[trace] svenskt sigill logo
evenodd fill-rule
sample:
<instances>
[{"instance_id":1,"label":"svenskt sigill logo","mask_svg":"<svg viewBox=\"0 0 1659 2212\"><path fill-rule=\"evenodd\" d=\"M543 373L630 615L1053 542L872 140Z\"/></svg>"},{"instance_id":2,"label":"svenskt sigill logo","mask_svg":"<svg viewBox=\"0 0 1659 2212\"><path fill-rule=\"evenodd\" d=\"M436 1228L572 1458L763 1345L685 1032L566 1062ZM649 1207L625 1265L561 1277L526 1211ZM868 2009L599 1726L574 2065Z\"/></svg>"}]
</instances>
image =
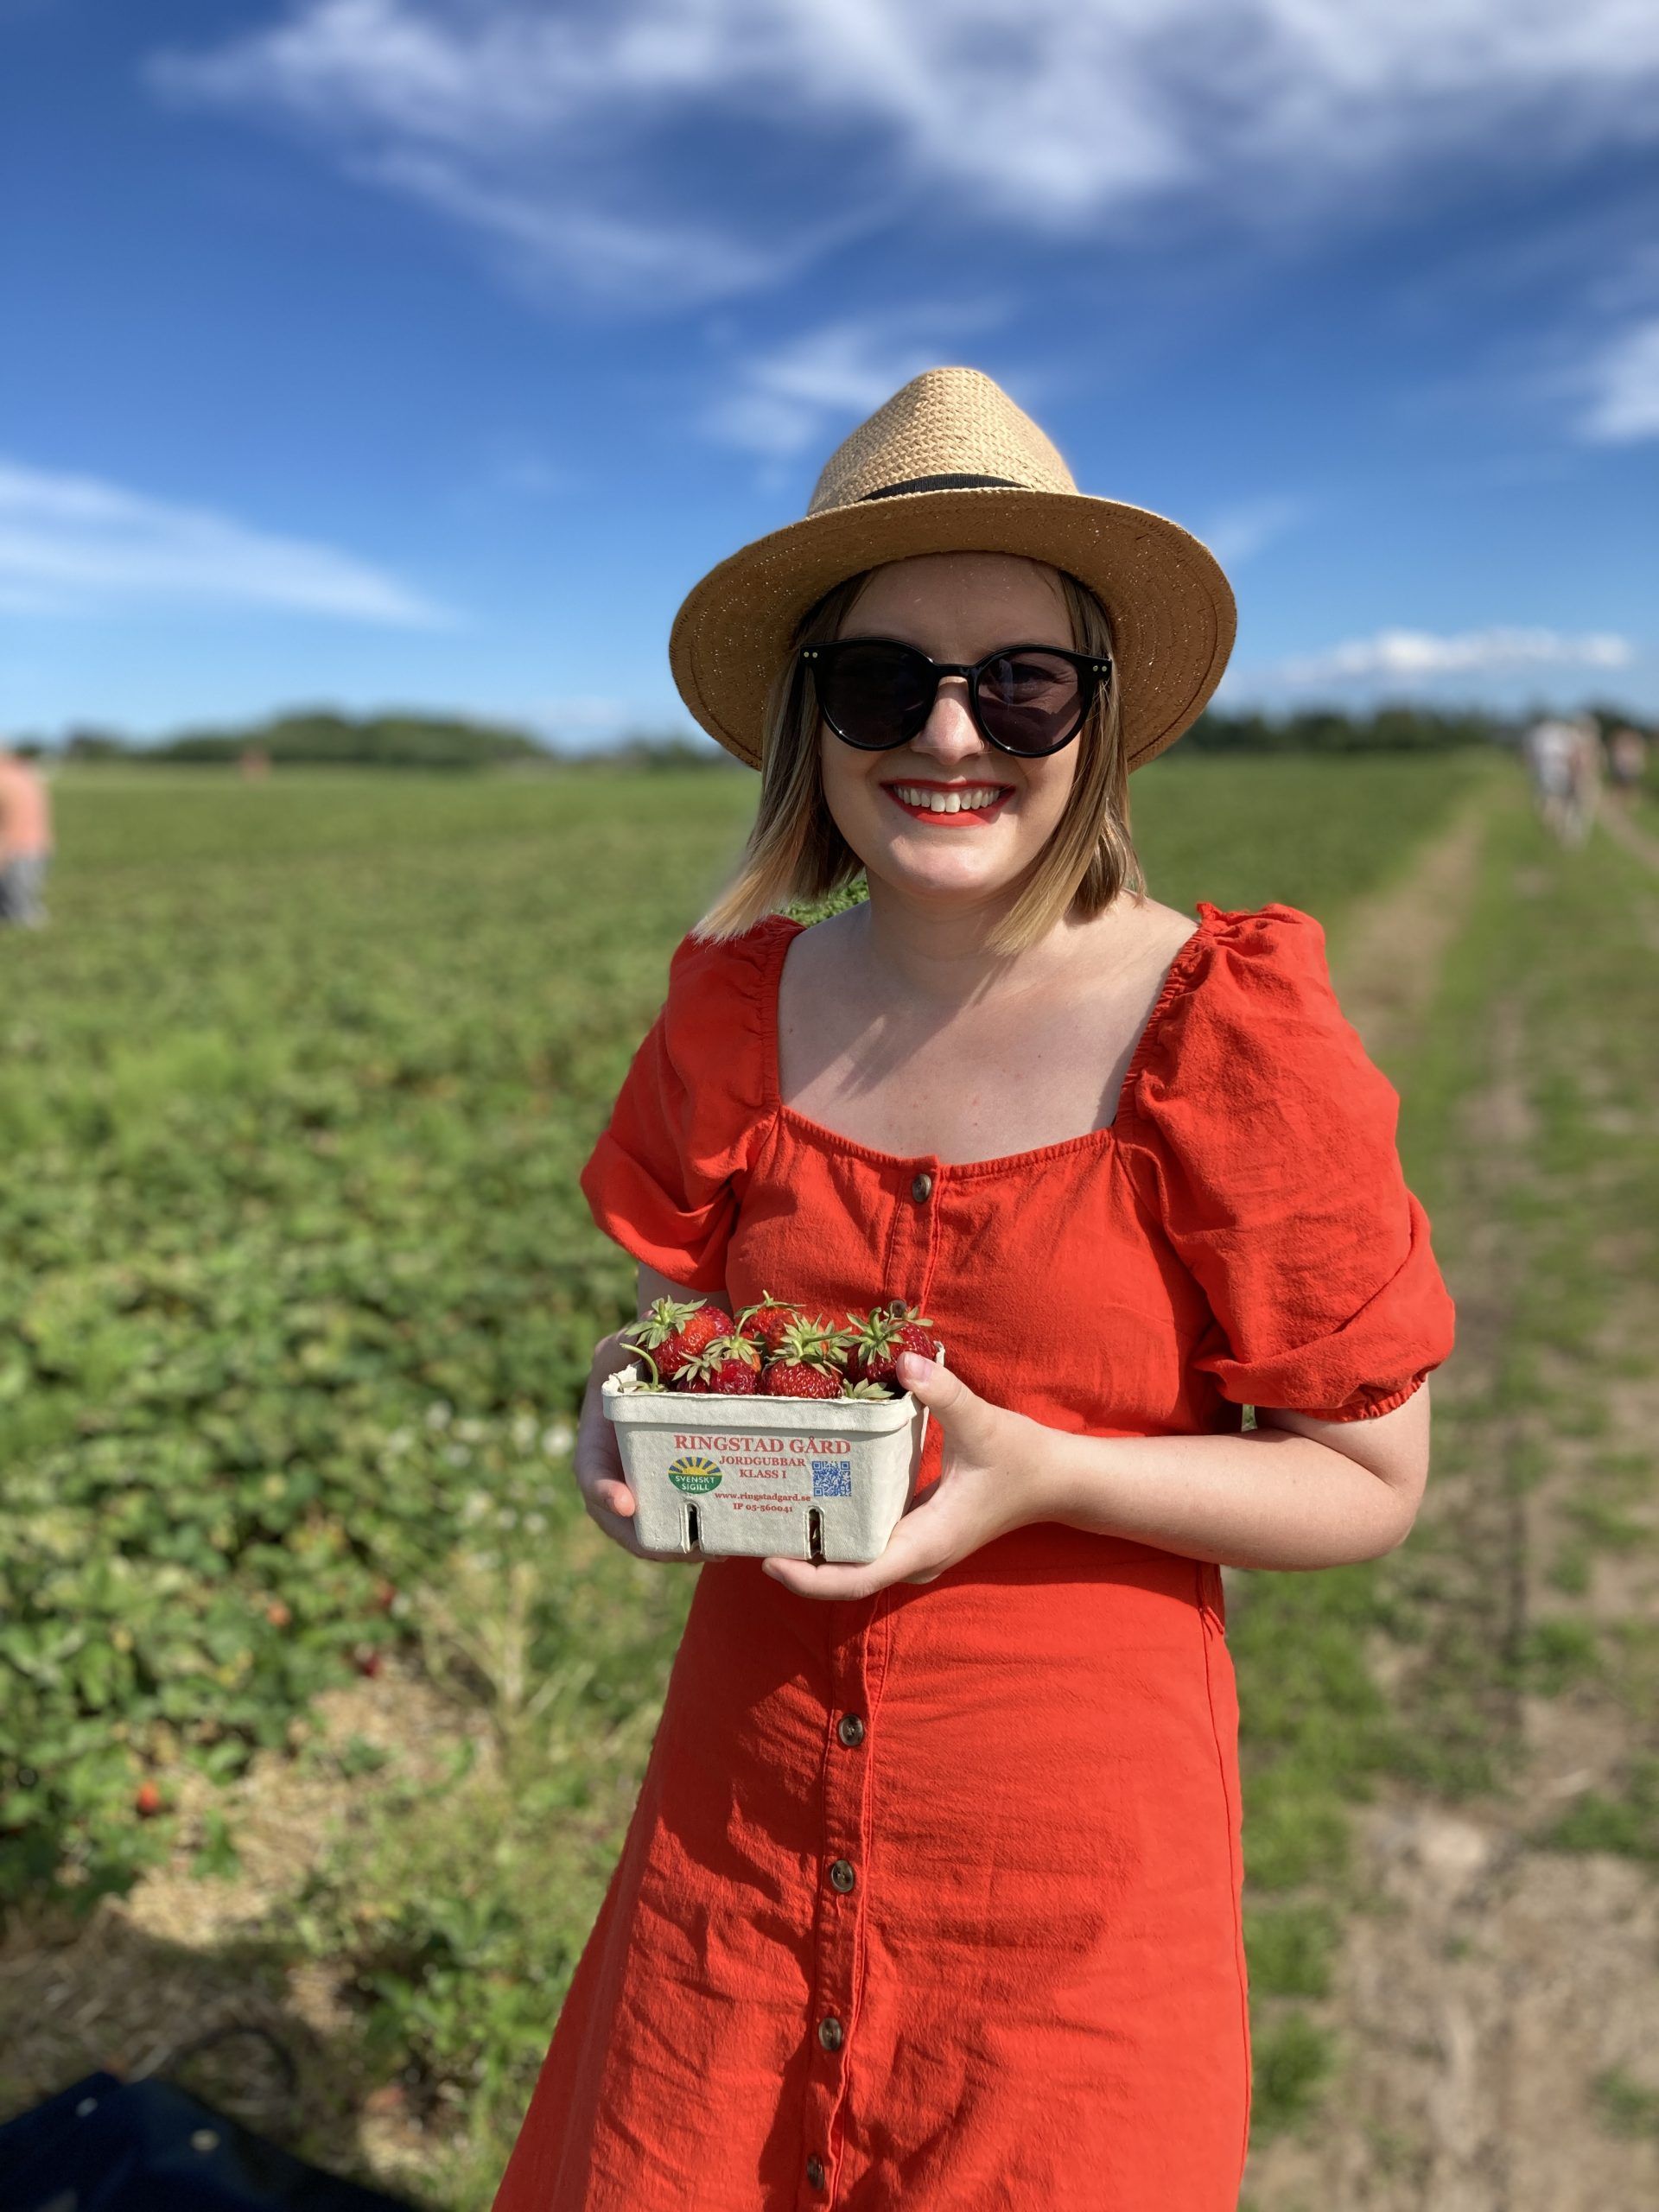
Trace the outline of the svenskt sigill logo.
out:
<instances>
[{"instance_id":1,"label":"svenskt sigill logo","mask_svg":"<svg viewBox=\"0 0 1659 2212\"><path fill-rule=\"evenodd\" d=\"M721 1483L722 1470L717 1462L701 1453L683 1454L671 1462L667 1471L670 1481L683 1493L702 1494L715 1489Z\"/></svg>"}]
</instances>

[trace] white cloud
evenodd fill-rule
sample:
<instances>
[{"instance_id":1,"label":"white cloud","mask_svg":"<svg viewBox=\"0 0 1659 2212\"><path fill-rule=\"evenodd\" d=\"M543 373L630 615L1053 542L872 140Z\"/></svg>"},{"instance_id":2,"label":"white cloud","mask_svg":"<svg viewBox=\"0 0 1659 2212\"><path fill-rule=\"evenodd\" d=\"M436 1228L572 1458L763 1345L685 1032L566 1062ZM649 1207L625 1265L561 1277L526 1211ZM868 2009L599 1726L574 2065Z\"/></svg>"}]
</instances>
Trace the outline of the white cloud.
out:
<instances>
[{"instance_id":1,"label":"white cloud","mask_svg":"<svg viewBox=\"0 0 1659 2212\"><path fill-rule=\"evenodd\" d=\"M1635 649L1627 639L1611 633L1567 634L1540 627L1498 626L1449 635L1404 629L1385 629L1369 638L1347 641L1317 653L1287 659L1274 673L1290 684L1355 682L1410 682L1449 676L1486 675L1549 667L1623 668L1636 658Z\"/></svg>"},{"instance_id":2,"label":"white cloud","mask_svg":"<svg viewBox=\"0 0 1659 2212\"><path fill-rule=\"evenodd\" d=\"M282 609L373 624L432 627L454 618L379 569L331 548L264 533L212 512L165 503L94 478L47 472L0 459L0 610L70 613L132 600L235 604Z\"/></svg>"},{"instance_id":3,"label":"white cloud","mask_svg":"<svg viewBox=\"0 0 1659 2212\"><path fill-rule=\"evenodd\" d=\"M339 143L357 173L425 200L578 281L682 302L758 285L804 248L788 194L758 194L739 212L700 202L711 177L732 179L732 132L783 149L797 179L812 171L855 222L874 201L944 204L1032 226L1082 226L1174 191L1238 207L1339 206L1342 184L1414 173L1436 158L1537 164L1593 146L1659 138L1659 11L1638 0L623 0L550 10L542 0L294 0L280 19L207 48L158 56L151 80L175 100L283 113Z\"/></svg>"},{"instance_id":4,"label":"white cloud","mask_svg":"<svg viewBox=\"0 0 1659 2212\"><path fill-rule=\"evenodd\" d=\"M1580 423L1581 435L1592 442L1625 443L1659 436L1659 315L1635 325L1608 343L1592 364L1586 378L1591 397Z\"/></svg>"},{"instance_id":5,"label":"white cloud","mask_svg":"<svg viewBox=\"0 0 1659 2212\"><path fill-rule=\"evenodd\" d=\"M710 437L773 461L784 461L822 442L828 426L851 423L874 411L899 387L938 361L957 338L995 319L990 309L976 314L942 308L893 315L842 318L798 335L768 352L744 359L735 387L705 410L701 426Z\"/></svg>"}]
</instances>

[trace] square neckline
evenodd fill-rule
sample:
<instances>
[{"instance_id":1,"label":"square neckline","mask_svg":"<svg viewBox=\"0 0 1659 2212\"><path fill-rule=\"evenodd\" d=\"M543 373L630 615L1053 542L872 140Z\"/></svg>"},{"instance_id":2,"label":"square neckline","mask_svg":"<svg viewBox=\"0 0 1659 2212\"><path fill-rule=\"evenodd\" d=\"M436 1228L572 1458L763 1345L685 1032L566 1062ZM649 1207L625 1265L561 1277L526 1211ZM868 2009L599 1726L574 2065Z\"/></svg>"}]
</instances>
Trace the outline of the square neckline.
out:
<instances>
[{"instance_id":1,"label":"square neckline","mask_svg":"<svg viewBox=\"0 0 1659 2212\"><path fill-rule=\"evenodd\" d=\"M1131 1109L1135 1089L1168 1008L1185 985L1198 950L1207 943L1222 911L1207 901L1198 901L1194 929L1178 948L1165 973L1157 997L1141 1027L1122 1079L1111 1122L1048 1145L972 1161L947 1161L934 1154L902 1155L868 1145L799 1111L781 1098L780 1046L781 985L789 948L811 925L779 914L772 957L760 976L759 989L766 1105L774 1121L786 1123L823 1148L839 1151L888 1169L947 1173L957 1178L1011 1171L1095 1147L1109 1152L1116 1147L1127 1109Z\"/></svg>"}]
</instances>

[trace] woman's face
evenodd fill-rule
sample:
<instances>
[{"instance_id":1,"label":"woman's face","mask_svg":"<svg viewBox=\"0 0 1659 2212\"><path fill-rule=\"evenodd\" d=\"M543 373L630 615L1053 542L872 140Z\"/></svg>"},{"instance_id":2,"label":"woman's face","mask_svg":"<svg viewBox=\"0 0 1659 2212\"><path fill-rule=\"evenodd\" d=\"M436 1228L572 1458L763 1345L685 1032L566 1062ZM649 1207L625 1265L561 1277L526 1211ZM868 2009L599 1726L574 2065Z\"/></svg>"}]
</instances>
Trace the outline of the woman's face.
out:
<instances>
[{"instance_id":1,"label":"woman's face","mask_svg":"<svg viewBox=\"0 0 1659 2212\"><path fill-rule=\"evenodd\" d=\"M826 802L839 830L872 878L918 899L969 907L1015 887L1059 822L1077 772L1077 742L1046 757L1021 760L994 747L980 734L969 711L965 678L942 680L929 721L914 739L888 753L860 751L821 727L821 770ZM1071 624L1057 574L1040 563L999 553L918 556L878 569L842 622L841 637L898 639L938 661L973 664L1005 646L1024 644L1073 648ZM939 797L994 794L989 804L937 811Z\"/></svg>"}]
</instances>

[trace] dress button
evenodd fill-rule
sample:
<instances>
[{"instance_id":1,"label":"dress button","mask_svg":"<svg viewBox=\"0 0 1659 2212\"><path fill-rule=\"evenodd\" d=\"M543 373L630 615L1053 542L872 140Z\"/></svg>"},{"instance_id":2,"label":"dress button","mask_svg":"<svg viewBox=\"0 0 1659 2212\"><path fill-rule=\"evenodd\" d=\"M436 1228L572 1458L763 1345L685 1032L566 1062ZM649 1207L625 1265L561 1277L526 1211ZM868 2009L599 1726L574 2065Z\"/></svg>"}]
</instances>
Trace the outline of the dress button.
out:
<instances>
[{"instance_id":1,"label":"dress button","mask_svg":"<svg viewBox=\"0 0 1659 2212\"><path fill-rule=\"evenodd\" d=\"M856 1880L855 1870L851 1864L843 1859L836 1860L830 1868L830 1879L834 1888L843 1895L854 1891Z\"/></svg>"},{"instance_id":2,"label":"dress button","mask_svg":"<svg viewBox=\"0 0 1659 2212\"><path fill-rule=\"evenodd\" d=\"M926 1203L931 1193L933 1186L933 1179L930 1173L919 1173L913 1178L911 1186L911 1194L913 1201L919 1205Z\"/></svg>"},{"instance_id":3,"label":"dress button","mask_svg":"<svg viewBox=\"0 0 1659 2212\"><path fill-rule=\"evenodd\" d=\"M861 1745L866 1734L865 1724L860 1716L853 1713L846 1713L842 1716L837 1727L839 1740L846 1748L855 1748Z\"/></svg>"},{"instance_id":4,"label":"dress button","mask_svg":"<svg viewBox=\"0 0 1659 2212\"><path fill-rule=\"evenodd\" d=\"M828 2051L835 2051L842 2047L844 2038L844 2032L842 2022L834 2016L828 2016L819 2024L818 2038L822 2046Z\"/></svg>"},{"instance_id":5,"label":"dress button","mask_svg":"<svg viewBox=\"0 0 1659 2212\"><path fill-rule=\"evenodd\" d=\"M826 2179L826 2167L822 2160L814 2156L808 2158L806 2165L806 2177L810 2186L815 2189L823 2189Z\"/></svg>"}]
</instances>

